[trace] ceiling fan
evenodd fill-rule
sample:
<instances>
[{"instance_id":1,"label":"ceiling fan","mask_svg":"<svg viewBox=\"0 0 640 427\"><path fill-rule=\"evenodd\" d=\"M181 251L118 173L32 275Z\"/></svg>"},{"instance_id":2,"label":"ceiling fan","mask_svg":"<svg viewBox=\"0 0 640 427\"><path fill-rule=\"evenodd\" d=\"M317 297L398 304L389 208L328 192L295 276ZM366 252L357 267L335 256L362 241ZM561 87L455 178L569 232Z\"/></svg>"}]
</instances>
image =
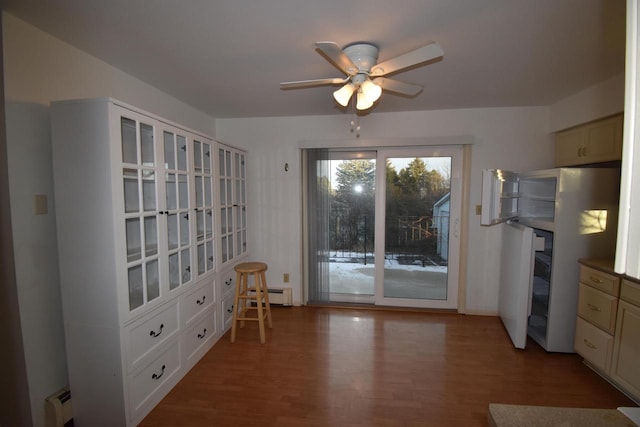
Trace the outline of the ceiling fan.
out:
<instances>
[{"instance_id":1,"label":"ceiling fan","mask_svg":"<svg viewBox=\"0 0 640 427\"><path fill-rule=\"evenodd\" d=\"M343 78L333 78L297 81L279 83L282 89L300 88L327 85L344 85L333 93L334 97L339 104L346 107L355 91L356 95L356 107L359 111L371 108L373 104L381 95L383 89L408 96L415 96L422 91L422 86L403 82L383 77L430 61L440 60L443 56L443 50L437 43L431 43L381 63L377 63L378 55L378 47L368 42L360 42L349 44L342 49L334 42L325 41L315 43L316 49L347 76Z\"/></svg>"}]
</instances>

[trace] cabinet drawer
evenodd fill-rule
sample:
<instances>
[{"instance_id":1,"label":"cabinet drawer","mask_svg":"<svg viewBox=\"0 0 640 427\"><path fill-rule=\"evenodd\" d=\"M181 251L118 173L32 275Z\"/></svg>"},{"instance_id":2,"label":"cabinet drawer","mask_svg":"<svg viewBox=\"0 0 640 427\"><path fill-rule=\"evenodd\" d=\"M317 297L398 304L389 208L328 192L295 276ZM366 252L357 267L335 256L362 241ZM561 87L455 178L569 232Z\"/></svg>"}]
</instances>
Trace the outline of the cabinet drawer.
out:
<instances>
[{"instance_id":1,"label":"cabinet drawer","mask_svg":"<svg viewBox=\"0 0 640 427\"><path fill-rule=\"evenodd\" d=\"M226 295L222 302L222 307L223 330L226 331L231 325L233 319L233 315L235 295L234 292L230 294Z\"/></svg>"},{"instance_id":2,"label":"cabinet drawer","mask_svg":"<svg viewBox=\"0 0 640 427\"><path fill-rule=\"evenodd\" d=\"M213 279L210 279L193 291L182 296L181 299L181 314L183 321L183 325L186 327L190 326L191 324L198 315L212 306L215 301L214 294L214 283Z\"/></svg>"},{"instance_id":3,"label":"cabinet drawer","mask_svg":"<svg viewBox=\"0 0 640 427\"><path fill-rule=\"evenodd\" d=\"M640 284L632 282L626 279L623 279L620 294L620 298L630 303L640 306Z\"/></svg>"},{"instance_id":4,"label":"cabinet drawer","mask_svg":"<svg viewBox=\"0 0 640 427\"><path fill-rule=\"evenodd\" d=\"M579 292L578 313L582 318L612 334L614 333L615 327L617 304L617 298L603 292L581 283Z\"/></svg>"},{"instance_id":5,"label":"cabinet drawer","mask_svg":"<svg viewBox=\"0 0 640 427\"><path fill-rule=\"evenodd\" d=\"M133 413L132 419L136 419L152 405L158 402L170 388L162 388L180 369L179 345L176 339L172 345L137 373L129 378L130 382L130 395L131 409Z\"/></svg>"},{"instance_id":6,"label":"cabinet drawer","mask_svg":"<svg viewBox=\"0 0 640 427\"><path fill-rule=\"evenodd\" d=\"M199 317L197 323L196 323L182 335L183 343L183 353L186 357L187 366L190 365L192 360L197 360L197 356L202 348L211 343L217 334L217 323L216 319L217 313L215 310L209 310Z\"/></svg>"},{"instance_id":7,"label":"cabinet drawer","mask_svg":"<svg viewBox=\"0 0 640 427\"><path fill-rule=\"evenodd\" d=\"M620 280L617 276L611 275L595 269L585 266L580 266L580 282L601 290L613 296L618 296L619 292Z\"/></svg>"},{"instance_id":8,"label":"cabinet drawer","mask_svg":"<svg viewBox=\"0 0 640 427\"><path fill-rule=\"evenodd\" d=\"M221 291L221 295L226 298L229 294L233 295L235 291L236 279L236 274L234 270L232 270L221 274L221 285L220 283Z\"/></svg>"},{"instance_id":9,"label":"cabinet drawer","mask_svg":"<svg viewBox=\"0 0 640 427\"><path fill-rule=\"evenodd\" d=\"M126 328L126 333L128 337L128 350L129 372L137 368L141 363L144 364L144 359L178 333L179 329L178 316L178 310L177 301L167 306L164 306L150 313L146 316Z\"/></svg>"},{"instance_id":10,"label":"cabinet drawer","mask_svg":"<svg viewBox=\"0 0 640 427\"><path fill-rule=\"evenodd\" d=\"M613 337L600 329L589 323L582 318L578 317L576 321L575 348L577 353L581 355L595 367L607 374L609 373L610 364L613 346Z\"/></svg>"}]
</instances>

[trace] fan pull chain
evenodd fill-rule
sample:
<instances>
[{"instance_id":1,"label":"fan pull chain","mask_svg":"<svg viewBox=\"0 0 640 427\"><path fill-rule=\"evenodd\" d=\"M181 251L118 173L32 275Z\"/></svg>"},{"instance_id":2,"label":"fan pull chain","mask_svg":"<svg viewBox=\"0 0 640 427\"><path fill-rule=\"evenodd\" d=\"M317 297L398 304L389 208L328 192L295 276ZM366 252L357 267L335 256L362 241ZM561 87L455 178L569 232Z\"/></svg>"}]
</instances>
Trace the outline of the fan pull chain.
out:
<instances>
[{"instance_id":1,"label":"fan pull chain","mask_svg":"<svg viewBox=\"0 0 640 427\"><path fill-rule=\"evenodd\" d=\"M351 104L353 117L352 118L350 122L351 129L351 133L355 133L357 139L358 138L360 137L360 131L361 127L359 121L359 117L356 110L356 101L354 100Z\"/></svg>"}]
</instances>

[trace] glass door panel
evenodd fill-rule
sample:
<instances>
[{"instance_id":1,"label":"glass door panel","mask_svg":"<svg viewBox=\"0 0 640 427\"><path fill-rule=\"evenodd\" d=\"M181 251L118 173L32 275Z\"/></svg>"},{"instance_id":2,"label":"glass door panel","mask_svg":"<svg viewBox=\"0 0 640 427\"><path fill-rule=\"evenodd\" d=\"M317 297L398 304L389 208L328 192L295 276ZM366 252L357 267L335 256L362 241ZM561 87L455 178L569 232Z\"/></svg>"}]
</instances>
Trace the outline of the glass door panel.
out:
<instances>
[{"instance_id":1,"label":"glass door panel","mask_svg":"<svg viewBox=\"0 0 640 427\"><path fill-rule=\"evenodd\" d=\"M195 189L196 219L196 251L197 275L201 276L213 270L214 266L213 238L214 234L213 229L213 190L212 185L213 177L212 172L211 143L203 141L194 140Z\"/></svg>"},{"instance_id":2,"label":"glass door panel","mask_svg":"<svg viewBox=\"0 0 640 427\"><path fill-rule=\"evenodd\" d=\"M169 289L173 290L190 282L192 278L191 271L192 230L191 225L193 219L190 210L190 196L189 191L190 177L187 172L189 164L188 155L190 151L187 144L188 138L177 130L166 128L163 132L164 162L166 171L165 176L165 189L167 232L166 238L167 244L166 258L168 263ZM194 155L193 162L197 161Z\"/></svg>"},{"instance_id":3,"label":"glass door panel","mask_svg":"<svg viewBox=\"0 0 640 427\"><path fill-rule=\"evenodd\" d=\"M120 117L122 157L123 201L125 220L127 273L128 277L129 310L135 310L160 296L160 279L158 241L159 213L157 203L158 192L156 150L154 144L155 127L147 118L128 111Z\"/></svg>"},{"instance_id":4,"label":"glass door panel","mask_svg":"<svg viewBox=\"0 0 640 427\"><path fill-rule=\"evenodd\" d=\"M383 203L378 206L378 211L385 219L377 224L377 234L382 237L375 254L386 261L378 266L376 290L376 304L403 306L442 308L455 308L457 304L457 257L459 242L458 230L459 222L459 178L451 172L458 171L459 149L423 149L417 150L392 150L379 152L379 161L385 164L384 181Z\"/></svg>"},{"instance_id":5,"label":"glass door panel","mask_svg":"<svg viewBox=\"0 0 640 427\"><path fill-rule=\"evenodd\" d=\"M121 117L121 127L122 149L122 157L123 163L138 164L137 147L137 121L125 117Z\"/></svg>"}]
</instances>

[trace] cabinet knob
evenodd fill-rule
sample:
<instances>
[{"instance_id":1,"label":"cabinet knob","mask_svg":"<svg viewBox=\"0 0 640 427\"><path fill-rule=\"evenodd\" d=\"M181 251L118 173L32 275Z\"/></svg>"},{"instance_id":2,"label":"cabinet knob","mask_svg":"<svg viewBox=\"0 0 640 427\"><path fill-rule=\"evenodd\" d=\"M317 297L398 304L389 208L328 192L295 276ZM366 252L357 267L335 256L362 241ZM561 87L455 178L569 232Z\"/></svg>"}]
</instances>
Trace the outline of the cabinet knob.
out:
<instances>
[{"instance_id":1,"label":"cabinet knob","mask_svg":"<svg viewBox=\"0 0 640 427\"><path fill-rule=\"evenodd\" d=\"M161 372L158 374L155 373L152 375L152 379L157 380L159 379L163 376L166 366L163 364L161 368Z\"/></svg>"},{"instance_id":2,"label":"cabinet knob","mask_svg":"<svg viewBox=\"0 0 640 427\"><path fill-rule=\"evenodd\" d=\"M164 324L161 324L158 332L153 331L150 331L150 336L153 337L158 337L162 333L164 326Z\"/></svg>"},{"instance_id":3,"label":"cabinet knob","mask_svg":"<svg viewBox=\"0 0 640 427\"><path fill-rule=\"evenodd\" d=\"M600 312L601 310L600 308L592 304L588 303L587 305L589 309L593 311Z\"/></svg>"}]
</instances>

